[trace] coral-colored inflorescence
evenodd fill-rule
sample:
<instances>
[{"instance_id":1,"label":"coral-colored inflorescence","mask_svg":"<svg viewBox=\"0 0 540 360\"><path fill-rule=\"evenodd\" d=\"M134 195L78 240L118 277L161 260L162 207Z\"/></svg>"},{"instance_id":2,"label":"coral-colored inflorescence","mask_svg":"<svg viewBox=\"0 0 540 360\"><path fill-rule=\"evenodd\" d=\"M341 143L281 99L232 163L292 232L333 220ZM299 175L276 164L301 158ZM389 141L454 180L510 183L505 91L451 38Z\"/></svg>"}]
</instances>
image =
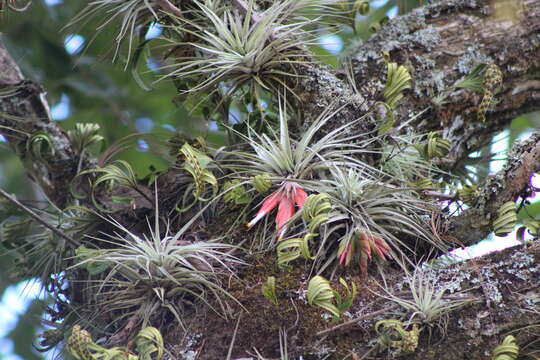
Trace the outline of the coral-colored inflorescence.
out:
<instances>
[{"instance_id":1,"label":"coral-colored inflorescence","mask_svg":"<svg viewBox=\"0 0 540 360\"><path fill-rule=\"evenodd\" d=\"M246 226L251 227L254 225L261 219L272 211L277 205L278 209L275 220L279 241L283 238L287 230L286 224L295 215L295 206L301 209L305 201L308 196L301 186L293 182L285 181L278 190L267 196L257 214Z\"/></svg>"}]
</instances>

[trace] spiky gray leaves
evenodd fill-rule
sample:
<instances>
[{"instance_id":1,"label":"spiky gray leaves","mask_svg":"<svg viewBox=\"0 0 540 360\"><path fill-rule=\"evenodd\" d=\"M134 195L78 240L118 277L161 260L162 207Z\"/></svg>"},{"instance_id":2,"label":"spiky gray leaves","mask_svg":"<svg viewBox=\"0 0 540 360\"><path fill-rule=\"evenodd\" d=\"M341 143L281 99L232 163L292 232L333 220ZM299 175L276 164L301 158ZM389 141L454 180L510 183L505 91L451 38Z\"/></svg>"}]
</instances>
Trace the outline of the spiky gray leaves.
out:
<instances>
[{"instance_id":1,"label":"spiky gray leaves","mask_svg":"<svg viewBox=\"0 0 540 360\"><path fill-rule=\"evenodd\" d=\"M257 6L254 0L238 2L244 6L209 6L200 2L194 2L200 11L193 11L193 18L177 17L172 25L167 26L171 33L167 38L171 46L178 48L172 64L163 68L170 72L164 77L171 77L183 81L190 80L193 85L186 92L214 90L219 83L225 81L230 94L247 83L258 93L263 89L277 93L283 86L287 87L283 77L297 76L292 65L304 64L306 60L303 50L312 36L302 30L314 20L295 16L299 10L312 7L317 2L290 0L278 1L264 11L258 12Z\"/></svg>"}]
</instances>

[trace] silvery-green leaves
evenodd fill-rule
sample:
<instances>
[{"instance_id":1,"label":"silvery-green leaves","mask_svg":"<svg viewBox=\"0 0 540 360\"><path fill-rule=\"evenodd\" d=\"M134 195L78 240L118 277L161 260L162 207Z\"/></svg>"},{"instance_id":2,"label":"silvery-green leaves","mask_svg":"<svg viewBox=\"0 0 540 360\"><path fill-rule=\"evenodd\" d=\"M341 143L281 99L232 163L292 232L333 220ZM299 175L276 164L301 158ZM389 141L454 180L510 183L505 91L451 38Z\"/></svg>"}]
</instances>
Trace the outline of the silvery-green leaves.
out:
<instances>
[{"instance_id":1,"label":"silvery-green leaves","mask_svg":"<svg viewBox=\"0 0 540 360\"><path fill-rule=\"evenodd\" d=\"M339 109L324 111L302 135L299 139L295 139L290 133L288 127L288 116L285 108L280 106L279 117L279 133L270 135L262 134L252 131L249 137L242 136L253 150L249 152L239 152L232 154L239 159L230 167L241 173L247 173L253 176L263 175L272 178L287 178L297 180L308 179L321 172L327 172L335 166L341 165L358 169L367 177L374 178L377 170L357 157L369 150L365 150L373 140L366 141L366 143L353 143L364 134L345 136L344 131L350 124L335 129L318 139L316 137L319 130L336 114Z\"/></svg>"},{"instance_id":2,"label":"silvery-green leaves","mask_svg":"<svg viewBox=\"0 0 540 360\"><path fill-rule=\"evenodd\" d=\"M114 39L116 44L115 47L114 59L116 59L122 43L127 39L128 47L128 57L132 52L134 39L138 32L137 27L153 20L159 20L159 9L155 8L149 1L143 0L96 0L88 3L84 9L73 18L67 26L73 26L78 25L83 26L91 22L95 19L101 19L101 24L97 27L96 32L99 33L109 26L118 26L118 30Z\"/></svg>"},{"instance_id":3,"label":"silvery-green leaves","mask_svg":"<svg viewBox=\"0 0 540 360\"><path fill-rule=\"evenodd\" d=\"M196 13L198 18L193 21L182 17L174 18L175 23L168 26L172 35L167 38L171 45L187 49L174 59L174 64L162 68L169 73L165 76L180 79L192 79L197 82L185 92L195 92L214 88L224 80L230 83L229 94L248 83L254 88L269 90L277 94L282 87L287 87L282 77L297 76L290 69L290 65L302 64L306 61L301 56L301 49L307 45L305 36L301 37L302 30L311 20L295 18L294 14L304 6L308 6L310 2L288 0L275 2L271 7L260 13L256 12L255 1L249 0L243 12L226 6L222 13L202 3L196 2L199 9ZM182 39L189 33L190 41L186 42L178 39Z\"/></svg>"},{"instance_id":4,"label":"silvery-green leaves","mask_svg":"<svg viewBox=\"0 0 540 360\"><path fill-rule=\"evenodd\" d=\"M450 298L446 296L447 288L438 288L436 282L430 276L429 270L425 270L417 267L412 274L408 274L406 283L411 292L405 296L396 296L383 287L387 295L381 295L394 302L404 309L409 317L409 322L416 322L439 326L444 331L444 317L449 313L462 307L468 303L473 302L474 298L468 297L458 293L454 297Z\"/></svg>"},{"instance_id":5,"label":"silvery-green leaves","mask_svg":"<svg viewBox=\"0 0 540 360\"><path fill-rule=\"evenodd\" d=\"M441 250L447 246L430 233L422 217L427 211L428 207L426 203L414 197L407 187L401 188L391 184L364 177L362 173L354 169L348 169L334 168L331 177L323 181L320 190L328 195L333 209L328 215L328 220L324 226L325 230L321 232L321 243L317 261L324 268L337 259L335 241L347 245L355 238L358 230L381 239L393 249L403 254L413 250L396 234L408 234L415 238Z\"/></svg>"},{"instance_id":6,"label":"silvery-green leaves","mask_svg":"<svg viewBox=\"0 0 540 360\"><path fill-rule=\"evenodd\" d=\"M152 230L149 223L148 234L135 234L115 220L108 220L117 230L117 235L96 237L92 237L94 243L106 243L108 248L99 250L81 249L72 268L83 267L98 275L104 267L108 268L107 277L92 280L97 290L96 299L99 311L109 311L113 310L140 317L144 325L152 314L144 311L155 304L163 304L183 326L183 321L180 315L186 305L197 299L205 303L219 313L225 311L224 298L233 299L231 295L221 287L219 276L231 272L230 266L235 263L240 263L231 253L235 246L214 241L197 241L193 242L182 240L186 232L200 213L177 232L171 235L168 228L161 230L157 216ZM221 308L216 310L209 302L211 296Z\"/></svg>"}]
</instances>

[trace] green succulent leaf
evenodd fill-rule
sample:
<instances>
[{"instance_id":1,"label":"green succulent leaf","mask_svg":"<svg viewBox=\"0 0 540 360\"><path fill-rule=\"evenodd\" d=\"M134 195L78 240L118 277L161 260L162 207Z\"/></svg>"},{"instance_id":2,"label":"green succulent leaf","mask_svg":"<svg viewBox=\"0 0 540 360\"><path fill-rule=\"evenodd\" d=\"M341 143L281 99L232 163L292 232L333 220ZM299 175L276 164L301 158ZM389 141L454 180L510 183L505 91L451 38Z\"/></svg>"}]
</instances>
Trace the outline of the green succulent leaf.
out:
<instances>
[{"instance_id":1,"label":"green succulent leaf","mask_svg":"<svg viewBox=\"0 0 540 360\"><path fill-rule=\"evenodd\" d=\"M189 173L193 178L195 186L193 192L193 196L200 201L209 201L215 194L219 185L218 184L217 180L211 171L207 169L208 165L213 161L210 157L196 149L187 143L185 143L180 150L180 152L185 158L183 169ZM206 188L206 184L211 185L213 192L210 198L203 198Z\"/></svg>"},{"instance_id":2,"label":"green succulent leaf","mask_svg":"<svg viewBox=\"0 0 540 360\"><path fill-rule=\"evenodd\" d=\"M417 149L421 155L425 157L426 159L441 158L448 154L451 148L451 143L447 140L443 139L438 136L436 132L430 132L427 136L425 143L417 146Z\"/></svg>"},{"instance_id":3,"label":"green succulent leaf","mask_svg":"<svg viewBox=\"0 0 540 360\"><path fill-rule=\"evenodd\" d=\"M242 184L240 180L232 180L224 183L223 187L223 191L225 194L222 199L231 206L245 205L251 202L251 198Z\"/></svg>"},{"instance_id":4,"label":"green succulent leaf","mask_svg":"<svg viewBox=\"0 0 540 360\"><path fill-rule=\"evenodd\" d=\"M39 132L35 134L27 141L26 146L27 153L31 156L35 158L43 160L45 156L54 156L55 152L53 141L50 135L44 132Z\"/></svg>"},{"instance_id":5,"label":"green succulent leaf","mask_svg":"<svg viewBox=\"0 0 540 360\"><path fill-rule=\"evenodd\" d=\"M399 64L391 62L387 64L387 79L386 86L384 91L384 95L386 102L391 109L395 109L398 103L403 97L403 91L410 88L410 83L411 77L409 72L405 66Z\"/></svg>"},{"instance_id":6,"label":"green succulent leaf","mask_svg":"<svg viewBox=\"0 0 540 360\"><path fill-rule=\"evenodd\" d=\"M487 65L482 63L475 66L471 72L464 78L453 85L454 88L459 88L466 89L478 92L483 92L483 74L487 66Z\"/></svg>"},{"instance_id":7,"label":"green succulent leaf","mask_svg":"<svg viewBox=\"0 0 540 360\"><path fill-rule=\"evenodd\" d=\"M340 311L333 303L334 297L335 299L335 294L328 280L327 280L321 276L315 276L309 281L307 293L307 298L310 305L318 306L331 313L334 317L339 318L340 316Z\"/></svg>"},{"instance_id":8,"label":"green succulent leaf","mask_svg":"<svg viewBox=\"0 0 540 360\"><path fill-rule=\"evenodd\" d=\"M77 123L74 130L68 130L68 136L74 149L76 149L78 153L81 153L91 146L104 140L103 136L99 135L100 125L93 123Z\"/></svg>"},{"instance_id":9,"label":"green succulent leaf","mask_svg":"<svg viewBox=\"0 0 540 360\"><path fill-rule=\"evenodd\" d=\"M75 250L76 258L80 261L85 261L85 268L90 275L94 276L104 272L114 263L102 261L92 261L92 259L98 256L104 250L90 249L82 245Z\"/></svg>"},{"instance_id":10,"label":"green succulent leaf","mask_svg":"<svg viewBox=\"0 0 540 360\"><path fill-rule=\"evenodd\" d=\"M262 285L261 291L264 297L277 306L278 305L278 301L276 293L276 281L275 277L271 276L267 277L267 282Z\"/></svg>"},{"instance_id":11,"label":"green succulent leaf","mask_svg":"<svg viewBox=\"0 0 540 360\"><path fill-rule=\"evenodd\" d=\"M358 291L356 284L353 280L350 287L344 279L340 277L339 281L345 290L345 295L342 297L338 291L333 291L336 299L337 308L341 314L351 308L355 299L357 295Z\"/></svg>"},{"instance_id":12,"label":"green succulent leaf","mask_svg":"<svg viewBox=\"0 0 540 360\"><path fill-rule=\"evenodd\" d=\"M517 222L517 212L515 203L512 201L508 201L502 205L498 210L498 217L493 221L492 226L494 233L498 236L502 236L507 234L513 231L515 226Z\"/></svg>"},{"instance_id":13,"label":"green succulent leaf","mask_svg":"<svg viewBox=\"0 0 540 360\"><path fill-rule=\"evenodd\" d=\"M146 327L137 334L134 340L138 355L137 360L160 360L163 358L164 350L164 343L163 338L159 330L153 327Z\"/></svg>"},{"instance_id":14,"label":"green succulent leaf","mask_svg":"<svg viewBox=\"0 0 540 360\"><path fill-rule=\"evenodd\" d=\"M519 355L519 346L517 345L515 337L511 335L509 335L504 338L503 342L494 349L492 356L492 360L516 360Z\"/></svg>"},{"instance_id":15,"label":"green succulent leaf","mask_svg":"<svg viewBox=\"0 0 540 360\"><path fill-rule=\"evenodd\" d=\"M270 179L270 175L266 173L262 173L264 174L260 174L253 177L252 180L253 185L258 192L262 194L268 192L272 186L272 182Z\"/></svg>"}]
</instances>

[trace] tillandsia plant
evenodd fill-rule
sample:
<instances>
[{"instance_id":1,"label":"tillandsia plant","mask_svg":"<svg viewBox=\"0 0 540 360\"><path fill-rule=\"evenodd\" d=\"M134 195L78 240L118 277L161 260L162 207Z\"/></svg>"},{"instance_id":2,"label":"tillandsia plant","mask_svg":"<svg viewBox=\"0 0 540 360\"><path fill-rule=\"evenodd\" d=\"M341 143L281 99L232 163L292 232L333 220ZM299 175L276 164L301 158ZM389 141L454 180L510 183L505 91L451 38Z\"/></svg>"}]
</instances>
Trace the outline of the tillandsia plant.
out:
<instances>
[{"instance_id":1,"label":"tillandsia plant","mask_svg":"<svg viewBox=\"0 0 540 360\"><path fill-rule=\"evenodd\" d=\"M162 68L169 73L164 77L172 77L189 86L185 86L185 92L195 92L218 88L219 83L226 82L229 94L249 83L251 92L257 96L264 90L269 90L275 94L286 85L284 79L297 75L291 66L306 63L305 57L300 50L305 48L309 43L305 36L314 37L302 29L314 21L297 15L307 9L318 6L317 2L305 0L290 0L276 1L266 9L260 10L255 0L243 1L219 2L211 4L193 1L195 7L189 16L174 17L172 23L167 26L170 35L165 37L171 46L178 49L175 53L173 64Z\"/></svg>"},{"instance_id":2,"label":"tillandsia plant","mask_svg":"<svg viewBox=\"0 0 540 360\"><path fill-rule=\"evenodd\" d=\"M247 224L251 228L274 209L279 208L275 219L278 239L283 239L288 229L288 223L296 213L296 208L301 209L308 196L308 191L318 191L314 180L328 173L333 166L346 165L357 169L368 177L373 178L376 170L360 160L358 156L366 152L372 140L365 144L353 144L362 135L343 136L344 127L337 128L318 140L314 138L320 129L336 112L326 111L305 131L299 139L294 139L289 132L285 105L280 102L279 115L280 132L273 137L251 131L249 136L242 136L251 148L252 152L240 152L234 153L234 161L224 166L234 172L231 177L243 180L245 184L252 182L256 189L262 192L275 189L270 195L266 196L256 216Z\"/></svg>"},{"instance_id":3,"label":"tillandsia plant","mask_svg":"<svg viewBox=\"0 0 540 360\"><path fill-rule=\"evenodd\" d=\"M336 259L341 266L348 266L354 261L359 263L361 272L366 274L368 264L373 254L382 259L397 258L392 254L396 252L402 255L413 252L414 243L408 243L401 238L409 236L414 239L420 239L443 251L446 246L436 237L426 230L426 224L422 217L428 215L430 211L429 205L413 196L409 188L399 186L379 180L363 176L357 169L344 169L336 166L328 179L322 180L318 190L327 194L332 205L332 211L328 213L328 219L320 230L320 239L316 255L316 261L321 270L325 268Z\"/></svg>"},{"instance_id":4,"label":"tillandsia plant","mask_svg":"<svg viewBox=\"0 0 540 360\"><path fill-rule=\"evenodd\" d=\"M462 293L458 293L451 296L446 294L448 290L447 288L438 288L435 279L430 277L430 270L417 266L412 273L408 273L405 284L408 289L409 296L398 296L393 294L391 290L381 286L385 293L380 295L396 303L405 311L404 316L408 317L406 323L409 324L415 323L428 326L436 326L444 333L446 325L445 319L449 313L475 301L473 297L467 296Z\"/></svg>"},{"instance_id":5,"label":"tillandsia plant","mask_svg":"<svg viewBox=\"0 0 540 360\"><path fill-rule=\"evenodd\" d=\"M152 2L144 0L96 0L88 3L84 9L72 19L67 26L84 25L97 19L102 22L96 27L96 34L102 31L109 26L119 26L117 34L115 38L116 45L116 49L113 59L117 58L122 43L127 39L128 45L128 58L132 51L134 38L138 35L139 27L147 28L153 22L157 22L166 14L173 14L177 16L181 16L182 12L168 0L160 0Z\"/></svg>"},{"instance_id":6,"label":"tillandsia plant","mask_svg":"<svg viewBox=\"0 0 540 360\"><path fill-rule=\"evenodd\" d=\"M149 225L149 234L138 235L131 231L115 220L107 219L117 230L116 235L99 237L89 237L92 243L103 247L99 249L86 248L78 252L76 264L71 268L82 267L89 269L101 269L106 276L96 272L87 286L95 291L93 302L100 312L114 312L118 318L129 317L145 326L151 317L159 316L158 308L172 313L180 324L184 324L181 314L186 306L198 300L204 302L221 315L226 316L225 298L234 299L220 284L220 276L232 272L231 265L242 263L233 256L234 246L214 241L198 241L192 242L184 238L185 233L202 212L198 213L176 233L170 234L169 228L161 229L156 198L155 224L153 228ZM220 308L217 309L211 305L210 298L215 299Z\"/></svg>"}]
</instances>

